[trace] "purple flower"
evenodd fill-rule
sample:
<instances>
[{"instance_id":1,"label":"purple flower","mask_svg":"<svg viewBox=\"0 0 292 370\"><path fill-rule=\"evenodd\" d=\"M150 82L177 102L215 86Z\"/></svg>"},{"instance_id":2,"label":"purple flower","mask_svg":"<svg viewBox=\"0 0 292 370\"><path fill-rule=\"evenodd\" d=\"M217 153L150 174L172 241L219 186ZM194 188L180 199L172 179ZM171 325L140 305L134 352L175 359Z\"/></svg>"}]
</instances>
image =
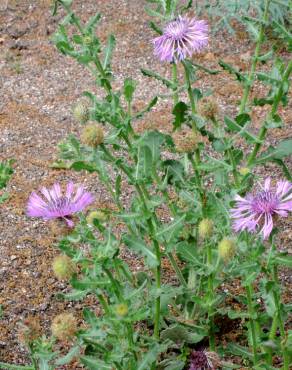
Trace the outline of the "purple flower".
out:
<instances>
[{"instance_id":1,"label":"purple flower","mask_svg":"<svg viewBox=\"0 0 292 370\"><path fill-rule=\"evenodd\" d=\"M238 195L235 197L236 203L235 207L231 211L231 215L233 219L233 227L236 232L246 230L253 233L258 232L262 235L263 239L267 239L272 231L273 227L273 217L277 216L287 217L289 211L292 211L292 184L286 180L278 181L274 190L271 186L271 179L267 178L261 191L257 192L255 195L249 194L244 198Z\"/></svg>"},{"instance_id":2,"label":"purple flower","mask_svg":"<svg viewBox=\"0 0 292 370\"><path fill-rule=\"evenodd\" d=\"M171 22L166 26L162 35L153 39L154 47L154 53L161 61L172 62L176 63L192 56L193 53L198 52L206 46L208 42L208 26L205 20L197 20L194 18L190 19L186 17L179 16L177 19Z\"/></svg>"},{"instance_id":3,"label":"purple flower","mask_svg":"<svg viewBox=\"0 0 292 370\"><path fill-rule=\"evenodd\" d=\"M42 195L41 196L34 192L30 195L27 206L27 215L31 217L40 217L46 220L57 218L63 218L69 227L74 227L74 222L70 219L73 213L79 212L93 202L94 198L88 191L87 193L82 185L75 187L73 183L69 182L66 189L66 193L63 194L59 183L55 183L51 189L49 189L42 187L40 191Z\"/></svg>"}]
</instances>

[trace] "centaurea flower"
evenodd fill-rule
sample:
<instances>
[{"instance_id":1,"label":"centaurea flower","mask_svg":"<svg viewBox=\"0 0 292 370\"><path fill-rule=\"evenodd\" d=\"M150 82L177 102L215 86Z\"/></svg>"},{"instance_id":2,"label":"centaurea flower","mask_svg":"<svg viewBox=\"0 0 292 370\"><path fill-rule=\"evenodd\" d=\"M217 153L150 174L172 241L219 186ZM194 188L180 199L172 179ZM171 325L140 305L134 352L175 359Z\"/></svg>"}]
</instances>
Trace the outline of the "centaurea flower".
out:
<instances>
[{"instance_id":1,"label":"centaurea flower","mask_svg":"<svg viewBox=\"0 0 292 370\"><path fill-rule=\"evenodd\" d=\"M163 62L171 62L176 63L192 56L196 52L200 52L208 43L208 24L203 20L197 20L194 18L190 18L179 16L178 18L168 24L165 28L162 35L153 39L154 47L154 54Z\"/></svg>"},{"instance_id":2,"label":"centaurea flower","mask_svg":"<svg viewBox=\"0 0 292 370\"><path fill-rule=\"evenodd\" d=\"M65 194L62 191L59 183L55 183L50 190L43 186L40 190L41 196L34 192L30 195L27 206L27 215L31 217L40 217L46 220L55 219L59 218L64 219L69 227L73 227L74 223L71 219L72 214L80 211L92 203L94 199L91 193L85 191L83 185L75 186L72 182L68 182Z\"/></svg>"},{"instance_id":3,"label":"centaurea flower","mask_svg":"<svg viewBox=\"0 0 292 370\"><path fill-rule=\"evenodd\" d=\"M231 210L231 214L233 221L233 227L236 232L246 230L249 232L254 233L259 232L263 239L267 239L271 233L274 225L274 217L278 216L287 217L288 213L292 211L292 184L288 181L284 180L278 181L276 187L272 188L271 183L271 179L267 178L264 183L264 185L260 191L254 194L249 194L244 198L238 195L235 196L236 206Z\"/></svg>"}]
</instances>

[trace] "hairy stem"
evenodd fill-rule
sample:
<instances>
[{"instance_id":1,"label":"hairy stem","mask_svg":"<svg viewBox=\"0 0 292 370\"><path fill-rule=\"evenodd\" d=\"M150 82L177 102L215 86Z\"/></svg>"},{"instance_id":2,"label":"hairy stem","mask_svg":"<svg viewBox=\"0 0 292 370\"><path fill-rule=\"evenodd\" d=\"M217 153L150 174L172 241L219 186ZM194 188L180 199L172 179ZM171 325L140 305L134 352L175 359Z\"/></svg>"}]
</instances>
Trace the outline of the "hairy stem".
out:
<instances>
[{"instance_id":1,"label":"hairy stem","mask_svg":"<svg viewBox=\"0 0 292 370\"><path fill-rule=\"evenodd\" d=\"M177 65L176 63L172 63L172 78L173 82L175 85L175 89L173 93L173 99L174 107L178 102L178 93L177 88L178 84L177 73Z\"/></svg>"},{"instance_id":2,"label":"hairy stem","mask_svg":"<svg viewBox=\"0 0 292 370\"><path fill-rule=\"evenodd\" d=\"M209 304L208 313L208 317L210 325L209 332L209 343L210 351L214 352L215 350L215 330L214 325L213 306L213 302L211 306L211 304ZM208 277L208 284L209 300L213 301L213 273L210 273ZM207 246L207 264L210 269L212 266L212 248L210 243L208 243Z\"/></svg>"},{"instance_id":3,"label":"hairy stem","mask_svg":"<svg viewBox=\"0 0 292 370\"><path fill-rule=\"evenodd\" d=\"M282 316L282 312L280 300L280 296L279 296L277 288L273 290L273 294L274 300L276 307L276 314L277 322L279 327L281 338L281 346L284 363L283 366L283 370L289 370L289 357L290 357L286 347L287 337L285 330L284 321ZM273 278L278 287L279 286L278 281L279 283L278 276L277 267L275 264L273 267Z\"/></svg>"},{"instance_id":4,"label":"hairy stem","mask_svg":"<svg viewBox=\"0 0 292 370\"><path fill-rule=\"evenodd\" d=\"M250 324L251 329L252 343L253 355L253 359L254 365L257 365L258 361L257 348L256 329L256 324L254 318L255 313L254 311L252 299L252 286L250 285L249 284L246 288L247 298L248 308Z\"/></svg>"}]
</instances>

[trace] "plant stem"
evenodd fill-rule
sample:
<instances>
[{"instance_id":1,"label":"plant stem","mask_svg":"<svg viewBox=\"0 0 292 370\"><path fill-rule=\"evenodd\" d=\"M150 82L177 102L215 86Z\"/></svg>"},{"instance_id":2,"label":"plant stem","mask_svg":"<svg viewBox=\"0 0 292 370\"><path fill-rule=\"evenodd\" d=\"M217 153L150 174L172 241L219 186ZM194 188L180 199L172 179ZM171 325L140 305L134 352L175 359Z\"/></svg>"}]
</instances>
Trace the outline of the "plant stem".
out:
<instances>
[{"instance_id":1,"label":"plant stem","mask_svg":"<svg viewBox=\"0 0 292 370\"><path fill-rule=\"evenodd\" d=\"M257 39L255 51L251 68L250 72L246 81L239 111L239 115L245 112L246 108L246 106L249 94L254 81L255 73L258 60L260 53L261 48L264 38L264 32L268 18L269 10L270 0L266 0L265 3L265 9L263 15L262 22L261 22L259 34Z\"/></svg>"},{"instance_id":2,"label":"plant stem","mask_svg":"<svg viewBox=\"0 0 292 370\"><path fill-rule=\"evenodd\" d=\"M211 304L209 304L208 313L208 317L210 325L209 334L209 343L210 351L213 352L215 351L215 332L214 327L213 306L213 302L211 306ZM210 273L208 277L208 282L209 300L212 301L213 299L213 273ZM208 268L212 268L212 247L210 243L208 243L207 246L207 262Z\"/></svg>"},{"instance_id":3,"label":"plant stem","mask_svg":"<svg viewBox=\"0 0 292 370\"><path fill-rule=\"evenodd\" d=\"M282 81L278 91L274 99L269 116L270 117L272 118L276 112L281 101L284 91L283 86L284 88L284 83L286 83L287 82L292 71L292 60L291 60L288 65L283 75ZM251 166L256 158L257 154L262 146L268 130L266 126L265 127L266 120L265 120L259 132L258 139L259 142L256 143L254 148L252 152L250 154L247 161L247 166Z\"/></svg>"},{"instance_id":4,"label":"plant stem","mask_svg":"<svg viewBox=\"0 0 292 370\"><path fill-rule=\"evenodd\" d=\"M156 167L153 171L153 175L157 183L160 187L160 191L161 191L168 206L173 216L176 217L177 213L175 208L171 202L167 190L162 187L162 184L158 174L157 175ZM165 253L168 257L171 264L173 268L176 273L177 277L182 285L186 287L187 286L187 282L186 282L182 273L172 253L170 252Z\"/></svg>"},{"instance_id":5,"label":"plant stem","mask_svg":"<svg viewBox=\"0 0 292 370\"><path fill-rule=\"evenodd\" d=\"M187 86L188 96L190 101L192 114L196 114L196 104L194 96L192 89L191 83L190 76L189 72L185 64L186 63L183 63L185 72L185 78ZM196 125L194 119L192 119L192 127L194 131L197 131Z\"/></svg>"},{"instance_id":6,"label":"plant stem","mask_svg":"<svg viewBox=\"0 0 292 370\"><path fill-rule=\"evenodd\" d=\"M280 332L281 338L281 345L284 363L283 366L283 370L289 370L289 354L286 349L286 346L287 336L285 332L284 319L283 321L281 306L279 294L277 292L277 288L273 290L273 294L274 300L276 307L276 316ZM279 286L277 267L276 265L273 265L273 277L277 287Z\"/></svg>"},{"instance_id":7,"label":"plant stem","mask_svg":"<svg viewBox=\"0 0 292 370\"><path fill-rule=\"evenodd\" d=\"M160 304L161 306L160 298L160 294L159 292L161 288L161 255L159 243L157 241L154 236L154 228L151 219L148 219L147 222L150 233L151 238L153 242L155 253L158 261L158 265L156 268L155 273L156 287L158 291L158 294L156 298L155 305L154 329L154 336L158 341L159 339L160 317Z\"/></svg>"},{"instance_id":8,"label":"plant stem","mask_svg":"<svg viewBox=\"0 0 292 370\"><path fill-rule=\"evenodd\" d=\"M177 88L178 84L177 75L177 65L176 63L172 63L172 78L173 82L175 85L176 86L174 91L173 94L173 99L174 107L178 102L178 93Z\"/></svg>"},{"instance_id":9,"label":"plant stem","mask_svg":"<svg viewBox=\"0 0 292 370\"><path fill-rule=\"evenodd\" d=\"M258 359L257 352L257 348L256 331L254 317L255 312L254 311L252 299L252 287L251 285L247 285L246 288L247 297L248 309L250 321L251 332L252 338L253 358L254 365L257 365Z\"/></svg>"},{"instance_id":10,"label":"plant stem","mask_svg":"<svg viewBox=\"0 0 292 370\"><path fill-rule=\"evenodd\" d=\"M227 153L229 157L230 162L232 166L232 170L234 181L236 187L239 187L239 179L237 170L235 161L232 150L233 149L229 148L227 149Z\"/></svg>"}]
</instances>

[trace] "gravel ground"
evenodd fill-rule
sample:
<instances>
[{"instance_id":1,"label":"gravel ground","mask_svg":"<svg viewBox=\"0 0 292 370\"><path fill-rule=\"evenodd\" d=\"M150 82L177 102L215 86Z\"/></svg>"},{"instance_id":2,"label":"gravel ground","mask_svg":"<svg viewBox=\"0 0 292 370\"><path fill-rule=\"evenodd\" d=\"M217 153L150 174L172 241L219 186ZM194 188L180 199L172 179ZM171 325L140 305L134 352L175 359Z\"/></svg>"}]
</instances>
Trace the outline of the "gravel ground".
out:
<instances>
[{"instance_id":1,"label":"gravel ground","mask_svg":"<svg viewBox=\"0 0 292 370\"><path fill-rule=\"evenodd\" d=\"M84 90L94 91L99 95L89 74L72 60L59 54L49 39L57 27L57 20L51 16L50 1L10 0L8 8L3 11L0 4L0 126L0 159L15 158L15 172L8 187L10 198L0 209L0 302L4 309L4 316L0 323L0 360L24 364L27 360L26 350L19 345L16 333L16 326L30 313L39 316L44 328L48 328L52 317L66 307L77 312L81 311L81 305L56 301L55 294L67 288L55 279L51 271L51 262L57 251L54 247L55 238L47 224L41 221L28 219L24 212L26 201L32 189L37 189L40 184L49 185L56 181L65 182L70 179L83 182L89 190L95 193L97 200L95 206L106 206L109 202L106 192L94 175L53 169L49 167L56 157L56 145L71 132L78 135L80 128L72 118L71 107L80 97ZM148 25L149 18L144 13L145 0L89 0L85 1L77 0L74 7L84 21L98 10L103 15L97 32L104 42L109 33L114 33L118 41L113 62L116 88L121 86L124 77L131 77L139 81L135 101L135 109L140 109L157 93L167 93L162 86L141 75L140 68L149 68L169 77L170 70L153 58L151 40L154 36ZM216 61L220 58L236 65L243 70L248 69L248 61L253 49L253 45L239 27L237 40L223 33L211 40L208 50L197 58L199 62L210 68L218 68ZM234 104L241 96L241 88L226 72L210 77L204 73L196 85L205 91L213 89L223 114L234 113ZM163 99L153 112L135 125L137 130L153 127L169 131L169 105L167 99ZM281 110L281 115L285 123L284 129L271 130L266 146L272 145L284 138L291 136L292 117L291 106ZM291 231L287 228L291 218L283 223L283 231L279 237L279 246L292 252ZM253 130L257 130L265 112L265 108L257 108L253 114ZM259 170L258 174L263 177L267 174L277 178L280 172L275 166L269 165ZM283 273L282 279L288 286L292 277ZM126 199L130 189L124 189ZM258 86L253 93L260 92ZM70 369L78 368L71 364Z\"/></svg>"}]
</instances>

